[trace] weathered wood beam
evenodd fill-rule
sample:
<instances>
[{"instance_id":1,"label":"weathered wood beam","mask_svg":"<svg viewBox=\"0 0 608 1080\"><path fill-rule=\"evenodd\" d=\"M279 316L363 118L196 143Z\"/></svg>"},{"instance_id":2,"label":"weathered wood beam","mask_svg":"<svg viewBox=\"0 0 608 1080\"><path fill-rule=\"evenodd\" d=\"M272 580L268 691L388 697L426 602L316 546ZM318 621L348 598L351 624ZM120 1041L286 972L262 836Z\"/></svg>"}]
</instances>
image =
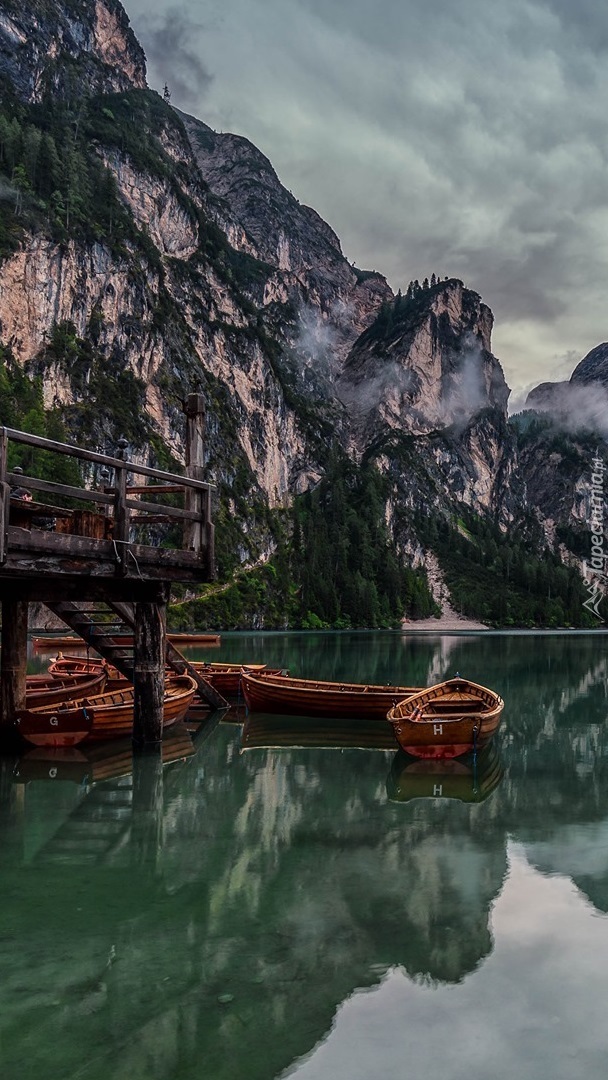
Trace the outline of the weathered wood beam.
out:
<instances>
[{"instance_id":1,"label":"weathered wood beam","mask_svg":"<svg viewBox=\"0 0 608 1080\"><path fill-rule=\"evenodd\" d=\"M14 726L17 712L25 707L26 689L28 607L27 600L2 600L2 620L0 670L0 727L10 731Z\"/></svg>"},{"instance_id":2,"label":"weathered wood beam","mask_svg":"<svg viewBox=\"0 0 608 1080\"><path fill-rule=\"evenodd\" d=\"M158 602L138 602L135 607L134 652L134 713L133 742L135 747L143 747L160 743L162 739L162 730L165 680L166 630L166 601Z\"/></svg>"},{"instance_id":3,"label":"weathered wood beam","mask_svg":"<svg viewBox=\"0 0 608 1080\"><path fill-rule=\"evenodd\" d=\"M152 484L148 485L127 485L127 494L179 494L184 492L184 487L180 484L175 484L155 485Z\"/></svg>"},{"instance_id":4,"label":"weathered wood beam","mask_svg":"<svg viewBox=\"0 0 608 1080\"><path fill-rule=\"evenodd\" d=\"M202 489L213 487L213 485L173 473L113 457L82 449L74 445L61 443L38 436L32 435L8 428L3 429L9 439L19 443L58 453L99 464L137 475L149 476L155 479ZM26 481L26 477L22 475L21 480Z\"/></svg>"},{"instance_id":5,"label":"weathered wood beam","mask_svg":"<svg viewBox=\"0 0 608 1080\"><path fill-rule=\"evenodd\" d=\"M10 486L5 482L0 482L0 565L5 562L7 551L7 538L10 516Z\"/></svg>"},{"instance_id":6,"label":"weathered wood beam","mask_svg":"<svg viewBox=\"0 0 608 1080\"><path fill-rule=\"evenodd\" d=\"M186 435L185 446L186 476L196 480L202 480L204 461L205 413L205 401L202 394L190 394L184 403L183 408L186 418ZM184 526L183 537L184 548L200 553L204 550L207 538L204 515L205 507L208 503L203 504L203 498L197 490L185 490L185 507L193 516L190 524Z\"/></svg>"},{"instance_id":7,"label":"weathered wood beam","mask_svg":"<svg viewBox=\"0 0 608 1080\"><path fill-rule=\"evenodd\" d=\"M115 549L111 540L95 540L90 537L82 537L64 532L46 532L42 529L32 531L12 525L9 529L9 547L3 571L48 572L83 572L106 576L116 571L118 545ZM129 548L132 554L126 569L137 576L145 574L153 578L162 578L165 571L184 569L200 580L205 571L199 555L194 552L168 548L153 548L148 544L129 543ZM88 569L75 565L80 561L91 561ZM177 575L173 575L174 580L179 580Z\"/></svg>"},{"instance_id":8,"label":"weathered wood beam","mask_svg":"<svg viewBox=\"0 0 608 1080\"><path fill-rule=\"evenodd\" d=\"M105 602L113 599L127 603L134 603L139 599L155 599L162 600L166 593L166 581L143 581L139 578L129 579L114 578L108 579L80 576L52 578L47 575L39 578L4 578L0 575L0 600L38 602L66 600L88 602Z\"/></svg>"},{"instance_id":9,"label":"weathered wood beam","mask_svg":"<svg viewBox=\"0 0 608 1080\"><path fill-rule=\"evenodd\" d=\"M114 500L111 495L96 491L42 480L20 474L8 473L8 479L9 483L49 493L102 504L111 505Z\"/></svg>"},{"instance_id":10,"label":"weathered wood beam","mask_svg":"<svg viewBox=\"0 0 608 1080\"><path fill-rule=\"evenodd\" d=\"M9 524L10 510L10 486L6 480L7 466L8 441L6 432L3 428L0 432L0 565L5 561L7 532Z\"/></svg>"},{"instance_id":11,"label":"weathered wood beam","mask_svg":"<svg viewBox=\"0 0 608 1080\"><path fill-rule=\"evenodd\" d=\"M128 509L144 511L154 514L162 513L164 516L176 519L192 521L194 522L199 521L200 515L198 512L169 506L157 503L150 503L146 501L126 498L125 504Z\"/></svg>"}]
</instances>

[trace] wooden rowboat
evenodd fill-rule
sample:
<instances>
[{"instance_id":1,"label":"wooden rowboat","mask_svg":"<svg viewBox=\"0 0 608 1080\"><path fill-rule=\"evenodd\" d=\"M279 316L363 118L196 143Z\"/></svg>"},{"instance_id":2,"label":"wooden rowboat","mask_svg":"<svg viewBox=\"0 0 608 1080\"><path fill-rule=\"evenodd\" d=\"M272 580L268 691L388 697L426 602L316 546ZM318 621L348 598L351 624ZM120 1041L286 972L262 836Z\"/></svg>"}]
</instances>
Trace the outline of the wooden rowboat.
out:
<instances>
[{"instance_id":1,"label":"wooden rowboat","mask_svg":"<svg viewBox=\"0 0 608 1080\"><path fill-rule=\"evenodd\" d=\"M77 675L82 675L102 671L106 672L108 680L124 679L115 667L100 659L76 655L63 656L60 652L49 664L48 669L49 674L56 678L62 678Z\"/></svg>"},{"instance_id":2,"label":"wooden rowboat","mask_svg":"<svg viewBox=\"0 0 608 1080\"><path fill-rule=\"evenodd\" d=\"M57 677L50 675L27 675L26 690L26 705L27 709L64 702L90 694L97 694L103 691L106 680L106 669L98 666L97 670L82 673L68 674Z\"/></svg>"},{"instance_id":3,"label":"wooden rowboat","mask_svg":"<svg viewBox=\"0 0 608 1080\"><path fill-rule=\"evenodd\" d=\"M341 717L356 719L385 720L388 710L398 702L420 692L420 688L396 686L344 683L298 679L287 676L254 676L244 671L242 675L242 685L245 701L249 710L290 715Z\"/></svg>"},{"instance_id":4,"label":"wooden rowboat","mask_svg":"<svg viewBox=\"0 0 608 1080\"><path fill-rule=\"evenodd\" d=\"M124 689L117 688L103 694L77 699L72 702L21 711L17 717L18 730L26 740L38 746L72 746L82 741L111 739L131 735L133 726L134 704L134 689L126 683ZM184 718L197 690L196 682L187 675L166 678L165 689L163 729Z\"/></svg>"},{"instance_id":5,"label":"wooden rowboat","mask_svg":"<svg viewBox=\"0 0 608 1080\"><path fill-rule=\"evenodd\" d=\"M399 750L395 756L387 782L387 795L390 800L396 802L407 802L422 798L429 799L453 800L471 803L483 802L501 782L503 772L498 751L494 743L490 743L476 755L455 759L413 759Z\"/></svg>"},{"instance_id":6,"label":"wooden rowboat","mask_svg":"<svg viewBox=\"0 0 608 1080\"><path fill-rule=\"evenodd\" d=\"M48 635L31 638L35 649L43 650L67 647L82 648L83 639L74 635L52 636ZM204 634L170 633L166 636L171 643L196 646L220 646L222 636L214 634ZM132 635L118 634L111 634L113 641L118 645L131 645L133 641Z\"/></svg>"},{"instance_id":7,"label":"wooden rowboat","mask_svg":"<svg viewBox=\"0 0 608 1080\"><path fill-rule=\"evenodd\" d=\"M227 663L209 663L200 661L192 662L191 666L222 695L235 697L239 695L241 688L241 677L243 670L251 671L257 674L283 674L285 669L267 669L265 664L239 665ZM64 656L60 653L49 665L48 672L59 677L65 674L81 674L90 670L91 666L99 666L99 661L90 660L83 656ZM108 679L121 679L120 674L113 666L107 665Z\"/></svg>"},{"instance_id":8,"label":"wooden rowboat","mask_svg":"<svg viewBox=\"0 0 608 1080\"><path fill-rule=\"evenodd\" d=\"M68 708L66 704L53 707L48 706L23 710L18 714L16 722L18 731L26 741L36 746L70 748L82 743L90 734L93 722L92 715L84 708Z\"/></svg>"},{"instance_id":9,"label":"wooden rowboat","mask_svg":"<svg viewBox=\"0 0 608 1080\"><path fill-rule=\"evenodd\" d=\"M193 662L192 667L223 696L235 697L242 693L242 675L244 671L260 676L278 675L285 674L284 669L268 669L265 664L241 665L216 663Z\"/></svg>"},{"instance_id":10,"label":"wooden rowboat","mask_svg":"<svg viewBox=\"0 0 608 1080\"><path fill-rule=\"evenodd\" d=\"M498 694L463 678L457 677L422 691L400 702L389 711L387 718L392 725L398 742L402 749L413 756L439 759L454 758L482 748L494 735L499 726L504 703Z\"/></svg>"}]
</instances>

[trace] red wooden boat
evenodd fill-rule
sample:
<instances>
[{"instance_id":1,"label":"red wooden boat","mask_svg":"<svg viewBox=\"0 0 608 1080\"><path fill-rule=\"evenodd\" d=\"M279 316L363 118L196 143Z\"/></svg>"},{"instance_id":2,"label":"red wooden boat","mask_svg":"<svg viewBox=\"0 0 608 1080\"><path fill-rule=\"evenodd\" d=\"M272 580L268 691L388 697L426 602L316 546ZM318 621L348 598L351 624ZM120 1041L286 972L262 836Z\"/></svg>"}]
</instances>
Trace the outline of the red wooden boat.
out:
<instances>
[{"instance_id":1,"label":"red wooden boat","mask_svg":"<svg viewBox=\"0 0 608 1080\"><path fill-rule=\"evenodd\" d=\"M66 674L56 677L50 674L32 675L27 676L26 689L26 705L28 709L64 702L90 694L97 694L103 691L106 680L106 668L98 667L97 671L90 671L82 673Z\"/></svg>"},{"instance_id":2,"label":"red wooden boat","mask_svg":"<svg viewBox=\"0 0 608 1080\"><path fill-rule=\"evenodd\" d=\"M399 701L418 693L420 688L396 686L344 683L298 679L287 676L254 676L243 670L242 679L243 694L248 708L252 711L310 716L339 717L385 721L388 710Z\"/></svg>"},{"instance_id":3,"label":"red wooden boat","mask_svg":"<svg viewBox=\"0 0 608 1080\"><path fill-rule=\"evenodd\" d=\"M76 675L91 674L107 670L108 666L105 660L95 657L90 657L75 655L64 656L61 652L49 663L48 670L49 674L61 678L72 675Z\"/></svg>"},{"instance_id":4,"label":"red wooden boat","mask_svg":"<svg viewBox=\"0 0 608 1080\"><path fill-rule=\"evenodd\" d=\"M395 705L389 712L387 718L392 725L398 742L402 749L413 756L438 759L453 758L478 750L492 738L499 726L504 703L498 694L470 681L457 677L422 691Z\"/></svg>"},{"instance_id":5,"label":"red wooden boat","mask_svg":"<svg viewBox=\"0 0 608 1080\"><path fill-rule=\"evenodd\" d=\"M65 656L60 652L55 659L50 662L48 672L56 678L63 678L67 676L82 675L99 671L105 671L109 681L126 681L124 676L112 665L103 660L96 658L89 658L85 656L74 655Z\"/></svg>"},{"instance_id":6,"label":"red wooden boat","mask_svg":"<svg viewBox=\"0 0 608 1080\"><path fill-rule=\"evenodd\" d=\"M131 735L133 726L134 702L134 689L126 682L123 689L117 688L104 694L76 699L72 702L21 711L17 717L18 730L26 740L38 746L72 746L86 740L102 740ZM167 677L165 685L163 729L184 718L197 690L197 683L187 675Z\"/></svg>"},{"instance_id":7,"label":"red wooden boat","mask_svg":"<svg viewBox=\"0 0 608 1080\"><path fill-rule=\"evenodd\" d=\"M193 662L192 667L223 696L235 697L242 693L242 675L244 671L263 677L285 674L284 668L269 669L265 664L240 664Z\"/></svg>"},{"instance_id":8,"label":"red wooden boat","mask_svg":"<svg viewBox=\"0 0 608 1080\"><path fill-rule=\"evenodd\" d=\"M84 708L68 708L64 703L61 709L61 703L54 708L48 706L24 710L19 713L16 721L18 730L24 739L35 746L58 748L71 748L83 742L91 732L93 721L92 715Z\"/></svg>"},{"instance_id":9,"label":"red wooden boat","mask_svg":"<svg viewBox=\"0 0 608 1080\"><path fill-rule=\"evenodd\" d=\"M66 647L80 649L83 645L83 638L71 635L54 636L48 635L32 638L33 644L36 649L43 650ZM221 636L216 634L178 633L169 633L166 638L174 644L198 646L219 646L221 642ZM133 641L132 635L118 634L111 634L113 641L120 645L131 645Z\"/></svg>"}]
</instances>

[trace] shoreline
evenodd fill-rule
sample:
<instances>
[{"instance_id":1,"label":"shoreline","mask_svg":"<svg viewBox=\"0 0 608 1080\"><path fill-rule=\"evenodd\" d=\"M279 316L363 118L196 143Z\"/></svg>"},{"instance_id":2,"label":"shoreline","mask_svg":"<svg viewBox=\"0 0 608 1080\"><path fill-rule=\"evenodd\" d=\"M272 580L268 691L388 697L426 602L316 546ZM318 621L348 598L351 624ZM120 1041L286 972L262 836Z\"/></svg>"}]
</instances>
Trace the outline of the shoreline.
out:
<instances>
[{"instance_id":1,"label":"shoreline","mask_svg":"<svg viewBox=\"0 0 608 1080\"><path fill-rule=\"evenodd\" d=\"M443 615L438 618L433 617L420 620L403 620L401 626L403 632L429 632L438 633L464 631L462 632L476 632L489 631L490 627L474 620L452 615Z\"/></svg>"}]
</instances>

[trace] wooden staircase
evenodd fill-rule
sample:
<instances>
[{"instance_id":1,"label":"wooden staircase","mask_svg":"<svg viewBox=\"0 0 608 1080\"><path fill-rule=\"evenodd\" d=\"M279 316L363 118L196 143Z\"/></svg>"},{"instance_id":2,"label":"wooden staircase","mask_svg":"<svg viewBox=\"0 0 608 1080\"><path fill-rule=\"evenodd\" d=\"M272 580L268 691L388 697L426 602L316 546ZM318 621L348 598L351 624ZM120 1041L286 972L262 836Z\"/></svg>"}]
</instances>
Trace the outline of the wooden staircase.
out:
<instances>
[{"instance_id":1,"label":"wooden staircase","mask_svg":"<svg viewBox=\"0 0 608 1080\"><path fill-rule=\"evenodd\" d=\"M116 641L116 637L133 636L135 625L134 605L125 602L107 601L93 605L69 601L47 602L46 606L80 637L87 648L95 650L132 683L134 674L134 644L123 645ZM229 707L225 699L201 675L172 643L167 640L166 651L166 662L168 667L178 674L189 674L197 684L199 697L214 709L225 709Z\"/></svg>"}]
</instances>

